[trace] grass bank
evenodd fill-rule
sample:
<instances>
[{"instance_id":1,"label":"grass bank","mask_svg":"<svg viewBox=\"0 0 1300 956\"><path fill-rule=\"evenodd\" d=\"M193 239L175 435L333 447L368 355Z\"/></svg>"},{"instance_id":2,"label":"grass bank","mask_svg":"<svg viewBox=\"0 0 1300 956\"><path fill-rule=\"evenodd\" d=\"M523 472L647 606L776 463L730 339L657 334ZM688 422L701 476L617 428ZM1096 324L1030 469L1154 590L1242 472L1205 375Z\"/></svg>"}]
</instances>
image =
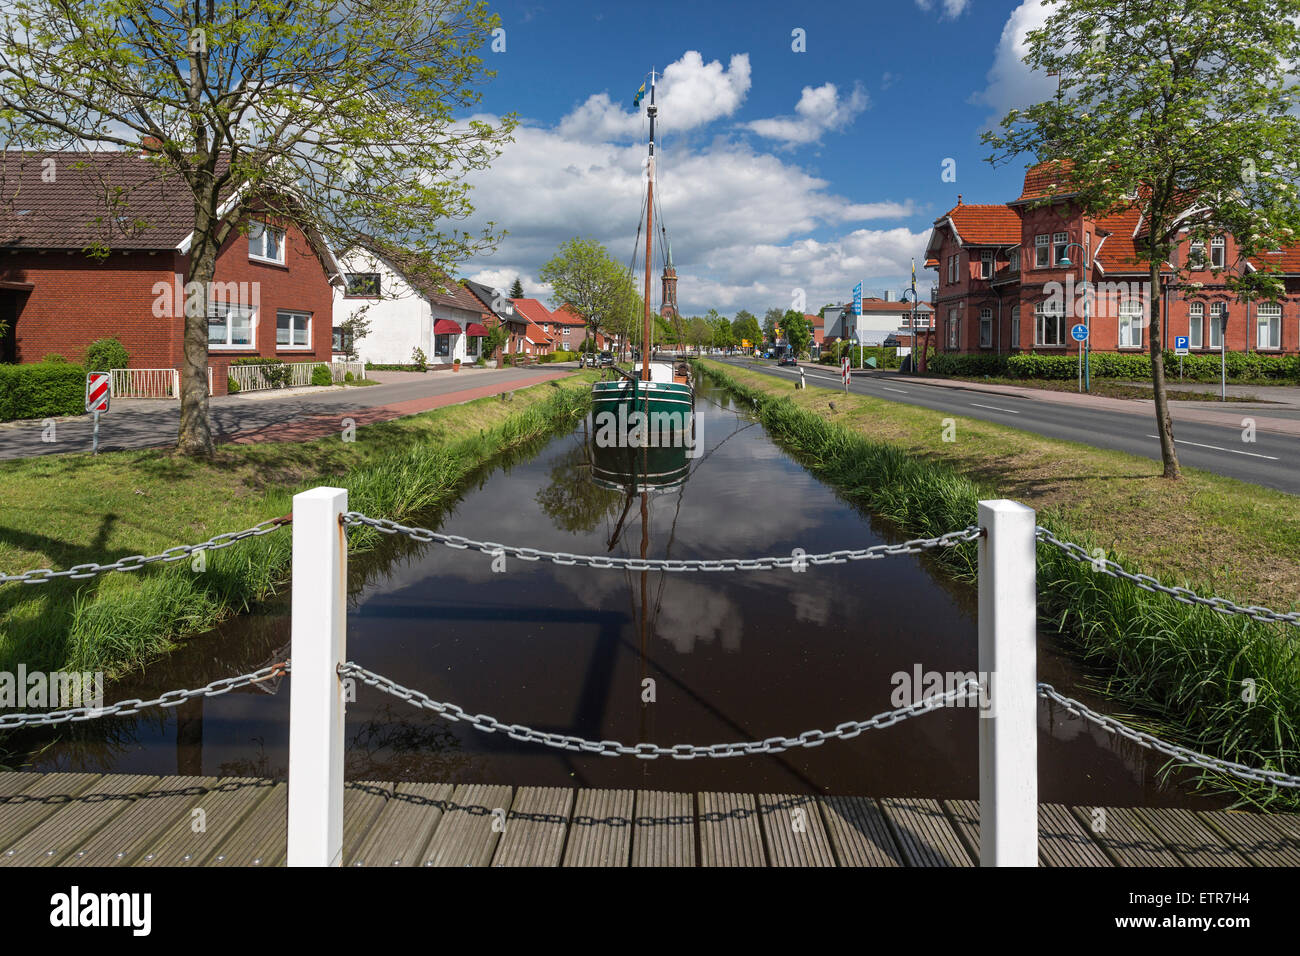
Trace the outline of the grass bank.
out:
<instances>
[{"instance_id":1,"label":"grass bank","mask_svg":"<svg viewBox=\"0 0 1300 956\"><path fill-rule=\"evenodd\" d=\"M325 482L348 488L352 509L405 521L449 503L486 462L579 420L588 409L591 372L513 392L509 402L493 396L388 422L358 427L353 443L334 437L307 442L222 445L211 462L197 462L157 449L0 462L0 567L10 573L40 567L60 569L83 563L107 563L129 555L158 553L173 545L198 543L218 533L239 530L290 511L293 493ZM166 652L187 636L198 633L270 596L288 577L292 536L288 528L207 554L201 573L187 561L75 582L0 585L0 671L14 671L20 661L30 669L123 672ZM367 527L350 531L353 552L372 547L380 535Z\"/></svg>"},{"instance_id":2,"label":"grass bank","mask_svg":"<svg viewBox=\"0 0 1300 956\"><path fill-rule=\"evenodd\" d=\"M699 363L708 376L752 404L768 433L822 478L910 535L930 536L974 524L980 498L1011 497L1037 509L1039 522L1061 538L1104 551L1109 559L1172 584L1284 611L1294 609L1300 588L1300 501L1292 496L1191 469L1175 486L1158 477L1155 462L1038 436L981 421L813 386L803 390L766 375L707 361ZM1038 554L1039 608L1043 626L1054 630L1085 665L1098 692L1132 709L1114 713L1186 746L1253 766L1300 774L1300 638L1295 628L1266 625L1184 605L1097 572L1040 543ZM1244 802L1289 809L1300 807L1297 794L1206 774L1203 785L1238 794ZM973 579L977 552L973 543L943 552L942 559L957 577ZM956 418L956 442L941 441L944 418Z\"/></svg>"}]
</instances>

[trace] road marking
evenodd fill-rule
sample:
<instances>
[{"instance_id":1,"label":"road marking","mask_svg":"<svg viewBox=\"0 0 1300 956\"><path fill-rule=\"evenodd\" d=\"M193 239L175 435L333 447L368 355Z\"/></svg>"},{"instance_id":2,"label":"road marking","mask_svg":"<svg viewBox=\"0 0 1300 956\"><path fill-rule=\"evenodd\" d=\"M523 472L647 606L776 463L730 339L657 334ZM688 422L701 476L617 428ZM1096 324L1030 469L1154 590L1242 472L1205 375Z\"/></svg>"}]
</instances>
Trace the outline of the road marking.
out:
<instances>
[{"instance_id":1,"label":"road marking","mask_svg":"<svg viewBox=\"0 0 1300 956\"><path fill-rule=\"evenodd\" d=\"M886 386L881 386L883 389L896 392L903 394L910 394L908 391L890 387Z\"/></svg>"},{"instance_id":2,"label":"road marking","mask_svg":"<svg viewBox=\"0 0 1300 956\"><path fill-rule=\"evenodd\" d=\"M1174 439L1175 443L1185 444L1203 448L1217 450L1237 454L1277 461L1278 457L1249 452L1183 440L1178 439ZM1147 438L1158 439L1157 435L1148 435Z\"/></svg>"},{"instance_id":3,"label":"road marking","mask_svg":"<svg viewBox=\"0 0 1300 956\"><path fill-rule=\"evenodd\" d=\"M971 403L972 407L977 407L1001 411L1012 414L1020 414L1019 411L1004 409L999 407L983 405L978 403Z\"/></svg>"}]
</instances>

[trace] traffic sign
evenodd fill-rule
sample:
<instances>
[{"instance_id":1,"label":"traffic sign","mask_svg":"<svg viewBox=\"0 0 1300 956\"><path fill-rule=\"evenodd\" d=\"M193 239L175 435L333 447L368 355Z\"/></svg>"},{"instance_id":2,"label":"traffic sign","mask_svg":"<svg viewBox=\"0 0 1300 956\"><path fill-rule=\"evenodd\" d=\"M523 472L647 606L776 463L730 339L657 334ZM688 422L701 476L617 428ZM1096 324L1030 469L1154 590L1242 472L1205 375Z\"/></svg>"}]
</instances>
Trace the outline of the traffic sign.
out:
<instances>
[{"instance_id":1,"label":"traffic sign","mask_svg":"<svg viewBox=\"0 0 1300 956\"><path fill-rule=\"evenodd\" d=\"M1074 340L1078 342L1083 342L1087 340L1089 336L1089 331L1087 326L1083 324L1074 324L1071 329L1071 335Z\"/></svg>"},{"instance_id":2,"label":"traffic sign","mask_svg":"<svg viewBox=\"0 0 1300 956\"><path fill-rule=\"evenodd\" d=\"M110 372L89 372L86 376L85 399L85 411L90 412L108 411L110 403Z\"/></svg>"},{"instance_id":3,"label":"traffic sign","mask_svg":"<svg viewBox=\"0 0 1300 956\"><path fill-rule=\"evenodd\" d=\"M1189 336L1175 336L1175 343L1174 354L1180 356L1189 354Z\"/></svg>"}]
</instances>

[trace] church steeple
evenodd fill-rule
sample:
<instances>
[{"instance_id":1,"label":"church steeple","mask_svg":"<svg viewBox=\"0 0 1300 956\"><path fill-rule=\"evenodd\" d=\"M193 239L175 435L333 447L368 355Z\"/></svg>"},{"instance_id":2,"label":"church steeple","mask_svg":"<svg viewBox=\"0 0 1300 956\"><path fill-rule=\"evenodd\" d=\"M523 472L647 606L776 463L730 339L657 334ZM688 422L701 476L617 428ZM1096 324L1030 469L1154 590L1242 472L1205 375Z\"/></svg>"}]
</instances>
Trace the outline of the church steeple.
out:
<instances>
[{"instance_id":1,"label":"church steeple","mask_svg":"<svg viewBox=\"0 0 1300 956\"><path fill-rule=\"evenodd\" d=\"M666 244L666 262L661 279L661 304L660 315L665 318L670 318L677 314L677 275L672 262L671 248L670 244Z\"/></svg>"}]
</instances>

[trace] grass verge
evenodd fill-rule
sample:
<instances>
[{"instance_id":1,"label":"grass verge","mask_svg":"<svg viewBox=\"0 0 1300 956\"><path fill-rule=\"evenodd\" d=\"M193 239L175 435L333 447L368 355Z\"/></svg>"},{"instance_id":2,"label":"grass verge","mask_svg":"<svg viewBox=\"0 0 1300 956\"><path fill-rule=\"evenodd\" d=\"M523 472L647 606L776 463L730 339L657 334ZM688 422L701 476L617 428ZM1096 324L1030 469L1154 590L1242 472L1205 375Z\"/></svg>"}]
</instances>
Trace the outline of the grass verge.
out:
<instances>
[{"instance_id":1,"label":"grass verge","mask_svg":"<svg viewBox=\"0 0 1300 956\"><path fill-rule=\"evenodd\" d=\"M0 567L10 573L38 567L64 568L86 562L105 563L130 555L158 553L176 544L192 544L290 512L293 493L325 482L348 487L350 508L397 520L409 520L449 503L486 462L579 420L587 411L592 373L518 390L506 402L495 396L357 429L353 443L336 437L307 442L220 446L212 461L198 462L158 450L46 457L0 463ZM209 553L201 573L189 562L153 566L133 574L111 573L89 580L0 586L0 671L15 671L19 661L32 670L102 671L116 676L170 650L179 640L202 631L268 597L288 577L292 534L286 529ZM369 528L350 531L352 552L373 547L380 535Z\"/></svg>"},{"instance_id":2,"label":"grass verge","mask_svg":"<svg viewBox=\"0 0 1300 956\"><path fill-rule=\"evenodd\" d=\"M774 377L705 361L699 364L708 376L751 404L768 433L820 477L911 535L933 536L975 523L978 499L1010 497L1037 508L1039 525L1088 549L1099 548L1128 569L1245 603L1263 603L1282 611L1294 609L1300 574L1300 505L1295 497L1194 470L1175 486L1158 477L1155 463L966 418L812 386L801 391ZM1292 626L1268 625L1181 604L1097 572L1042 543L1038 552L1039 611L1042 625L1058 633L1085 664L1099 693L1135 709L1126 720L1188 747L1260 768L1300 773L1300 636ZM1207 772L1197 779L1207 788L1236 794L1244 804L1300 809L1300 794ZM975 578L975 544L942 551L940 558L957 577ZM944 418L956 419L958 441L941 441Z\"/></svg>"}]
</instances>

